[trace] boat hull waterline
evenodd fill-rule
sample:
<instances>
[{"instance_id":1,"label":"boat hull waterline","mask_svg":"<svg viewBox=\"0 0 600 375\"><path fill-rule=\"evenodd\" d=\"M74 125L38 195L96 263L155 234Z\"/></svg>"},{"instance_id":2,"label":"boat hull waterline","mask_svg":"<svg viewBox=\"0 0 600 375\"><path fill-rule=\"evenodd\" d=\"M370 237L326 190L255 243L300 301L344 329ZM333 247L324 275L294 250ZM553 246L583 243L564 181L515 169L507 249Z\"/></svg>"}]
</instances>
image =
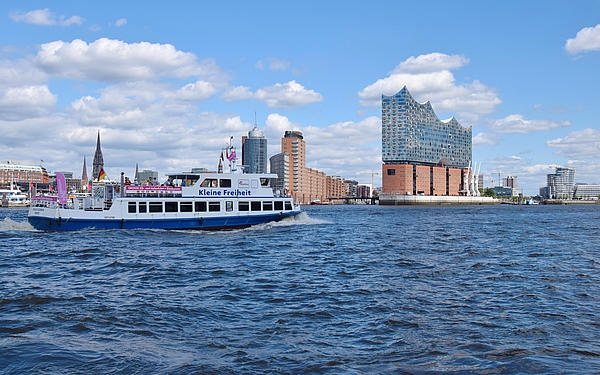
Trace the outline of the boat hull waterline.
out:
<instances>
[{"instance_id":1,"label":"boat hull waterline","mask_svg":"<svg viewBox=\"0 0 600 375\"><path fill-rule=\"evenodd\" d=\"M103 220L70 218L57 218L29 216L28 221L36 230L47 231L74 231L88 229L151 229L174 230L217 230L245 228L251 226L270 222L279 221L284 218L294 216L300 213L300 211L289 212L265 215L232 216L226 217L210 217L178 219L107 219Z\"/></svg>"}]
</instances>

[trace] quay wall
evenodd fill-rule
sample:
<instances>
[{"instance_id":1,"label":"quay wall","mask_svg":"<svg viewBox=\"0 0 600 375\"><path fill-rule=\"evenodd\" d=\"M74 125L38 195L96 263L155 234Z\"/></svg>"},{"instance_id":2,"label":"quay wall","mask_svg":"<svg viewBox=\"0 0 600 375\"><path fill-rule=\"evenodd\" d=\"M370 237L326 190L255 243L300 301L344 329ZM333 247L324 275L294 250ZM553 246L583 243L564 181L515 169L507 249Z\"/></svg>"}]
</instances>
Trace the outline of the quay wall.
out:
<instances>
[{"instance_id":1,"label":"quay wall","mask_svg":"<svg viewBox=\"0 0 600 375\"><path fill-rule=\"evenodd\" d=\"M435 196L415 195L393 194L380 194L379 199L380 205L487 205L500 204L499 200L489 197L450 196Z\"/></svg>"}]
</instances>

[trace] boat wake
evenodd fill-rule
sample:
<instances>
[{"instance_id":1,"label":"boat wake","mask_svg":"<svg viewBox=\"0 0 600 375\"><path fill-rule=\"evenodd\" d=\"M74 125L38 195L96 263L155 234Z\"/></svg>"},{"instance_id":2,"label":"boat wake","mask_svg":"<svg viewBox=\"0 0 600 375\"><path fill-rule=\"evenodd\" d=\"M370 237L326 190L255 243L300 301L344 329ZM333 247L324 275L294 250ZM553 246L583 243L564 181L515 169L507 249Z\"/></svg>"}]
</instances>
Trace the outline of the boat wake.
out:
<instances>
[{"instance_id":1,"label":"boat wake","mask_svg":"<svg viewBox=\"0 0 600 375\"><path fill-rule=\"evenodd\" d=\"M6 218L2 221L0 221L0 232L19 231L36 231L34 227L30 225L27 221L15 221L9 218Z\"/></svg>"},{"instance_id":2,"label":"boat wake","mask_svg":"<svg viewBox=\"0 0 600 375\"><path fill-rule=\"evenodd\" d=\"M254 225L242 230L261 230L280 227L284 227L300 225L314 225L331 224L333 223L322 219L318 219L310 217L306 212L302 212L296 215L287 217L281 220L267 223Z\"/></svg>"}]
</instances>

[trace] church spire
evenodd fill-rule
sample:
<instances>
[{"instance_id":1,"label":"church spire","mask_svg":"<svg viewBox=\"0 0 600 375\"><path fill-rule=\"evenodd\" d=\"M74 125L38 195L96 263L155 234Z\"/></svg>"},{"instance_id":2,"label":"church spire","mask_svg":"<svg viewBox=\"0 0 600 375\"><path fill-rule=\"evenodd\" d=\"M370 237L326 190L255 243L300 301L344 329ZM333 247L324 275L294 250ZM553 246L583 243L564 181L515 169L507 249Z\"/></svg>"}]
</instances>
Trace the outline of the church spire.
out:
<instances>
[{"instance_id":1,"label":"church spire","mask_svg":"<svg viewBox=\"0 0 600 375\"><path fill-rule=\"evenodd\" d=\"M86 159L84 155L83 168L81 180L81 188L84 189L87 187L88 183L87 169L86 164Z\"/></svg>"},{"instance_id":2,"label":"church spire","mask_svg":"<svg viewBox=\"0 0 600 375\"><path fill-rule=\"evenodd\" d=\"M103 162L103 157L101 149L100 136L99 130L98 129L98 133L96 149L93 162L93 180L97 180L103 168L104 163Z\"/></svg>"}]
</instances>

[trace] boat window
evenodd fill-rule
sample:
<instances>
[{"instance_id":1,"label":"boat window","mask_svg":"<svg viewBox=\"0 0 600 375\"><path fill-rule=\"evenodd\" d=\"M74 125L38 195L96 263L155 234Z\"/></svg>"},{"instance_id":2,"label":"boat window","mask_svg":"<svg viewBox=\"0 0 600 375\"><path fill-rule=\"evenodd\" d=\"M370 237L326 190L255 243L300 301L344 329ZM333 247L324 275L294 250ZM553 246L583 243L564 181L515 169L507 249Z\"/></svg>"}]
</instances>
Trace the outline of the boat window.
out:
<instances>
[{"instance_id":1,"label":"boat window","mask_svg":"<svg viewBox=\"0 0 600 375\"><path fill-rule=\"evenodd\" d=\"M249 211L249 202L245 201L240 201L238 204L238 211Z\"/></svg>"},{"instance_id":2,"label":"boat window","mask_svg":"<svg viewBox=\"0 0 600 375\"><path fill-rule=\"evenodd\" d=\"M254 188L258 188L258 180L253 179L252 181L251 179L251 187Z\"/></svg>"},{"instance_id":3,"label":"boat window","mask_svg":"<svg viewBox=\"0 0 600 375\"><path fill-rule=\"evenodd\" d=\"M165 202L165 212L178 212L178 202Z\"/></svg>"},{"instance_id":4,"label":"boat window","mask_svg":"<svg viewBox=\"0 0 600 375\"><path fill-rule=\"evenodd\" d=\"M274 209L277 210L283 210L283 201L275 201L274 204Z\"/></svg>"},{"instance_id":5,"label":"boat window","mask_svg":"<svg viewBox=\"0 0 600 375\"><path fill-rule=\"evenodd\" d=\"M207 202L203 201L196 201L195 204L195 212L206 212L207 210Z\"/></svg>"},{"instance_id":6,"label":"boat window","mask_svg":"<svg viewBox=\"0 0 600 375\"><path fill-rule=\"evenodd\" d=\"M292 210L292 206L291 202L287 201L285 203L285 210Z\"/></svg>"},{"instance_id":7,"label":"boat window","mask_svg":"<svg viewBox=\"0 0 600 375\"><path fill-rule=\"evenodd\" d=\"M201 184L200 186L203 187L208 187L217 188L218 186L218 180L216 179L204 179Z\"/></svg>"},{"instance_id":8,"label":"boat window","mask_svg":"<svg viewBox=\"0 0 600 375\"><path fill-rule=\"evenodd\" d=\"M227 188L231 187L231 179L220 179L219 182L221 188Z\"/></svg>"},{"instance_id":9,"label":"boat window","mask_svg":"<svg viewBox=\"0 0 600 375\"><path fill-rule=\"evenodd\" d=\"M233 211L233 201L226 201L226 211L229 212Z\"/></svg>"},{"instance_id":10,"label":"boat window","mask_svg":"<svg viewBox=\"0 0 600 375\"><path fill-rule=\"evenodd\" d=\"M139 202L139 208L138 206L139 212L140 213L146 213L147 211L147 202Z\"/></svg>"},{"instance_id":11,"label":"boat window","mask_svg":"<svg viewBox=\"0 0 600 375\"><path fill-rule=\"evenodd\" d=\"M251 203L251 210L254 211L261 211L261 202L259 201L254 201L252 202Z\"/></svg>"},{"instance_id":12,"label":"boat window","mask_svg":"<svg viewBox=\"0 0 600 375\"><path fill-rule=\"evenodd\" d=\"M238 182L238 187L245 188L249 187L250 186L249 181L248 179L240 179Z\"/></svg>"},{"instance_id":13,"label":"boat window","mask_svg":"<svg viewBox=\"0 0 600 375\"><path fill-rule=\"evenodd\" d=\"M263 210L265 211L269 211L273 210L273 202L269 201L265 201L264 203L263 201Z\"/></svg>"},{"instance_id":14,"label":"boat window","mask_svg":"<svg viewBox=\"0 0 600 375\"><path fill-rule=\"evenodd\" d=\"M180 212L192 212L192 202L180 202Z\"/></svg>"},{"instance_id":15,"label":"boat window","mask_svg":"<svg viewBox=\"0 0 600 375\"><path fill-rule=\"evenodd\" d=\"M208 206L209 208L209 212L219 212L220 210L220 202L209 202Z\"/></svg>"},{"instance_id":16,"label":"boat window","mask_svg":"<svg viewBox=\"0 0 600 375\"><path fill-rule=\"evenodd\" d=\"M267 178L260 178L260 182L262 187L267 187L269 183L269 179Z\"/></svg>"},{"instance_id":17,"label":"boat window","mask_svg":"<svg viewBox=\"0 0 600 375\"><path fill-rule=\"evenodd\" d=\"M137 206L136 202L128 202L128 213L136 213L137 211L136 206Z\"/></svg>"},{"instance_id":18,"label":"boat window","mask_svg":"<svg viewBox=\"0 0 600 375\"><path fill-rule=\"evenodd\" d=\"M152 213L159 213L163 212L163 206L162 202L150 202L149 205L149 212Z\"/></svg>"}]
</instances>

